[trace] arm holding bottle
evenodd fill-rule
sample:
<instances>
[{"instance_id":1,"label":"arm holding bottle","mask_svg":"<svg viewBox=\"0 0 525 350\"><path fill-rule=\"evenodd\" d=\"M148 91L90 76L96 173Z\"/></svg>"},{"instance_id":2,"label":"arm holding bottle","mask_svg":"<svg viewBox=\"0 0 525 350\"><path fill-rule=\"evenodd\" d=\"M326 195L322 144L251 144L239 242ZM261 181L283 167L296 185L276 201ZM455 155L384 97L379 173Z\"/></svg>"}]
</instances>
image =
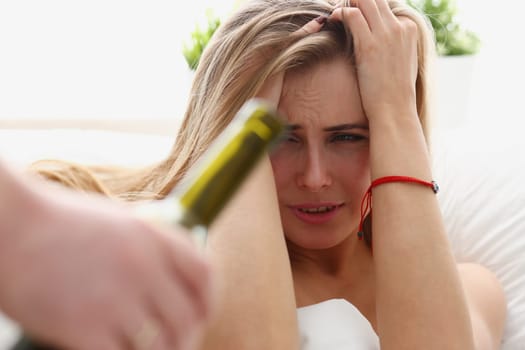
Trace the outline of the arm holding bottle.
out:
<instances>
[{"instance_id":1,"label":"arm holding bottle","mask_svg":"<svg viewBox=\"0 0 525 350\"><path fill-rule=\"evenodd\" d=\"M0 210L0 308L36 339L63 348L88 349L126 349L135 344L148 342L157 345L159 349L183 349L196 340L210 313L212 297L211 270L208 261L196 250L185 236L182 228L168 230L152 226L140 220L124 207L92 195L73 193L26 177L0 163L0 187L2 195Z\"/></svg>"}]
</instances>

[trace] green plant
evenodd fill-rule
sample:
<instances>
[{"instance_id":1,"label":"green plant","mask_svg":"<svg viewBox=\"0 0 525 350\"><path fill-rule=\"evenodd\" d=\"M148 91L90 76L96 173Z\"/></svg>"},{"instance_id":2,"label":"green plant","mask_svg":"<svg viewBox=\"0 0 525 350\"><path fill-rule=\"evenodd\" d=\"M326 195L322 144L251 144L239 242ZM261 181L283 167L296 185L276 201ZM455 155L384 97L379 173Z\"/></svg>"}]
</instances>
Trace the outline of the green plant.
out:
<instances>
[{"instance_id":1,"label":"green plant","mask_svg":"<svg viewBox=\"0 0 525 350\"><path fill-rule=\"evenodd\" d=\"M435 35L436 49L438 54L444 56L461 55L474 54L478 52L480 47L480 38L474 33L465 29L456 20L457 8L455 0L407 0L408 4L427 16L434 30Z\"/></svg>"},{"instance_id":2,"label":"green plant","mask_svg":"<svg viewBox=\"0 0 525 350\"><path fill-rule=\"evenodd\" d=\"M201 56L204 49L208 43L214 33L220 24L220 19L211 12L213 11L209 10L206 12L207 20L207 25L205 29L201 29L198 24L196 26L194 30L191 34L191 43L183 43L183 54L190 69L194 71L197 67Z\"/></svg>"},{"instance_id":3,"label":"green plant","mask_svg":"<svg viewBox=\"0 0 525 350\"><path fill-rule=\"evenodd\" d=\"M474 33L465 29L456 20L457 8L455 0L407 0L408 4L422 13L429 19L435 34L436 49L438 54L444 56L475 54L479 51L480 45L480 38ZM194 30L191 34L191 43L183 43L183 54L190 69L195 70L197 67L204 49L214 33L220 25L220 20L211 10L207 10L206 14L207 20L207 24L206 28L202 29L197 24ZM238 7L242 0L237 0L235 7Z\"/></svg>"}]
</instances>

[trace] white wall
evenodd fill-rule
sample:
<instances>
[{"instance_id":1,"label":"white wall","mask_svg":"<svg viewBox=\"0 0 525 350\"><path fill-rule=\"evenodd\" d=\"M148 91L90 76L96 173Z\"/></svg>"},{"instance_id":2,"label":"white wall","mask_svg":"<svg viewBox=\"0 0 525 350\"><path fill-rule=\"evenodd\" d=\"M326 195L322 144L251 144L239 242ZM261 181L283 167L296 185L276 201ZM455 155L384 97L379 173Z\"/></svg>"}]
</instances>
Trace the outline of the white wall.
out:
<instances>
[{"instance_id":1,"label":"white wall","mask_svg":"<svg viewBox=\"0 0 525 350\"><path fill-rule=\"evenodd\" d=\"M232 8L233 0L196 0L190 1L170 0L0 0L0 124L7 119L95 119L172 119L182 115L189 88L189 70L182 54L182 42L190 40L190 33L197 23L206 24L205 12L207 7L215 8L215 13L224 17Z\"/></svg>"},{"instance_id":2,"label":"white wall","mask_svg":"<svg viewBox=\"0 0 525 350\"><path fill-rule=\"evenodd\" d=\"M501 126L509 123L519 126L525 126L525 110L523 106L525 100L523 85L525 81L525 30L523 29L525 4L521 1L501 0L494 2L483 0L458 0L458 5L462 19L467 25L481 36L483 42L483 46L475 66L471 95L471 100L469 118L470 123L492 124L496 126Z\"/></svg>"},{"instance_id":3,"label":"white wall","mask_svg":"<svg viewBox=\"0 0 525 350\"><path fill-rule=\"evenodd\" d=\"M77 118L82 119L172 119L182 115L188 91L188 72L181 50L183 40L188 39L195 22L204 23L205 8L212 7L223 17L231 10L234 0L194 0L186 3L176 0L93 0L89 1L69 0L0 0L0 126L7 119L15 118L20 120ZM524 119L520 84L525 80L523 38L517 29L523 21L519 1L501 0L496 3L476 0L458 0L462 17L466 25L480 34L483 41L483 49L476 63L472 88L469 120L475 122L509 122Z\"/></svg>"}]
</instances>

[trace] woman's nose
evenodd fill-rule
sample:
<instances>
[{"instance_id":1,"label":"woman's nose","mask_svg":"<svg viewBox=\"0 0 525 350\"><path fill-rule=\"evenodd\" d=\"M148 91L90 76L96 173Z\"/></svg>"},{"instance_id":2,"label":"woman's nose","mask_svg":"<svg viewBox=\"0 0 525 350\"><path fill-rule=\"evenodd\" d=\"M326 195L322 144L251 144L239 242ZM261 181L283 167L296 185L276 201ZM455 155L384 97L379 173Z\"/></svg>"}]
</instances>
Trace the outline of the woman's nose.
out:
<instances>
[{"instance_id":1,"label":"woman's nose","mask_svg":"<svg viewBox=\"0 0 525 350\"><path fill-rule=\"evenodd\" d=\"M299 187L315 192L319 192L328 187L332 184L332 180L328 166L328 163L325 157L319 152L315 151L310 151L304 165L303 169L299 169L299 175L297 179Z\"/></svg>"}]
</instances>

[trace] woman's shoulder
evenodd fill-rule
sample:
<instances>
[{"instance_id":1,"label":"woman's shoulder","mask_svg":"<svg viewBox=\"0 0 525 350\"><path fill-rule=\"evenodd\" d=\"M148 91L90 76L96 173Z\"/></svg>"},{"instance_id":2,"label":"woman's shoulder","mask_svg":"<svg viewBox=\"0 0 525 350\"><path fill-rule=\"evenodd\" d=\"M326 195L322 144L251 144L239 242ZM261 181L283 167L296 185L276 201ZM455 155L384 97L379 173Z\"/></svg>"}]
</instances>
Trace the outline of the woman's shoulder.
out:
<instances>
[{"instance_id":1,"label":"woman's shoulder","mask_svg":"<svg viewBox=\"0 0 525 350\"><path fill-rule=\"evenodd\" d=\"M379 340L370 323L360 312L357 308L345 299L330 299L319 303L297 308L299 328L301 339L301 350L320 350L329 349L334 350L353 349L357 350L364 349L379 349Z\"/></svg>"}]
</instances>

